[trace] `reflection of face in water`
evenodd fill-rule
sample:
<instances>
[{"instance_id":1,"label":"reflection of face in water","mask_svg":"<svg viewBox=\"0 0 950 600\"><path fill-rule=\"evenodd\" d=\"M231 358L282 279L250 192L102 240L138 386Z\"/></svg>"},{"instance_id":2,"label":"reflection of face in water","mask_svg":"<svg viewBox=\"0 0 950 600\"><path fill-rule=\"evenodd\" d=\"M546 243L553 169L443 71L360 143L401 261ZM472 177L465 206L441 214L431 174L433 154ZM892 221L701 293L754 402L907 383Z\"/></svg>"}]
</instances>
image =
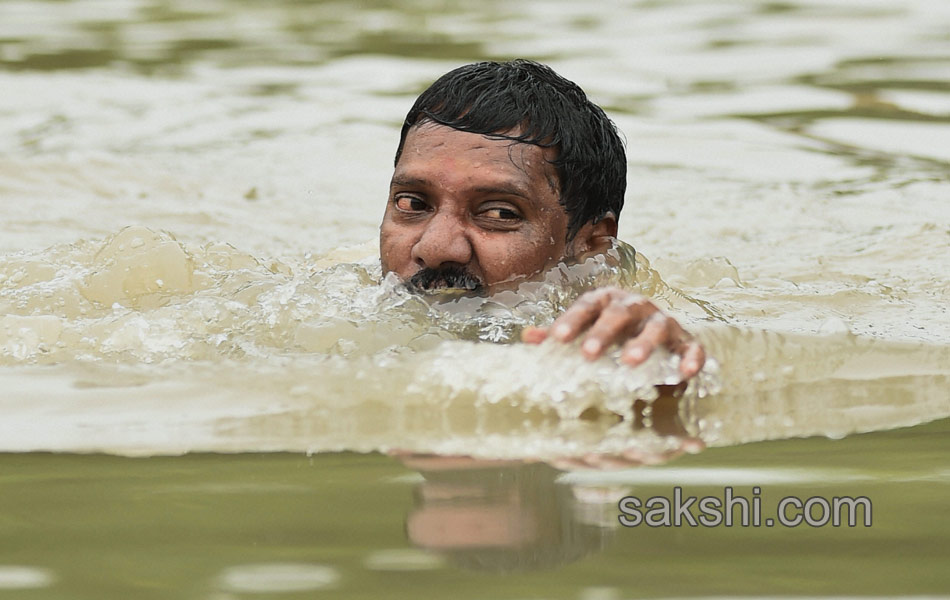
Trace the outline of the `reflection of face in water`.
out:
<instances>
[{"instance_id":1,"label":"reflection of face in water","mask_svg":"<svg viewBox=\"0 0 950 600\"><path fill-rule=\"evenodd\" d=\"M598 525L581 522L578 517L583 511L570 486L559 484L554 480L561 472L547 465L474 461L467 465L458 458L446 458L446 469L438 465L438 456L417 465L426 479L416 490L414 507L407 518L407 535L414 545L442 553L459 566L481 570L506 571L544 569L572 562L605 547L610 531Z\"/></svg>"}]
</instances>

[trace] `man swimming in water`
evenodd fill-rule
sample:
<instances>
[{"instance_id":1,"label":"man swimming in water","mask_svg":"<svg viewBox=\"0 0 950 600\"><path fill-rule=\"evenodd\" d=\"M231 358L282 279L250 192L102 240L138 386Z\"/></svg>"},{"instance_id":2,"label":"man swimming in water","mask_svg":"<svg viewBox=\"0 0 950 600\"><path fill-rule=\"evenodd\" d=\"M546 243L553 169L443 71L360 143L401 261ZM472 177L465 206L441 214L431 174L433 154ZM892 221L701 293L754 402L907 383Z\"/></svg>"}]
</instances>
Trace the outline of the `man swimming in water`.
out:
<instances>
[{"instance_id":1,"label":"man swimming in water","mask_svg":"<svg viewBox=\"0 0 950 600\"><path fill-rule=\"evenodd\" d=\"M546 66L526 60L485 62L462 66L440 77L416 100L403 125L385 214L380 229L380 249L383 271L396 273L412 288L423 293L452 287L489 294L501 285L535 276L563 261L579 260L607 250L616 235L626 184L626 156L615 126L599 106L591 103L581 89ZM526 328L521 338L528 343L539 343L548 337L568 343L584 335L580 348L586 358L594 360L615 344L622 346L621 361L635 367L660 346L681 356L680 370L685 379L697 374L706 360L703 348L688 332L644 297L621 288L607 287L586 292L547 328Z\"/></svg>"}]
</instances>

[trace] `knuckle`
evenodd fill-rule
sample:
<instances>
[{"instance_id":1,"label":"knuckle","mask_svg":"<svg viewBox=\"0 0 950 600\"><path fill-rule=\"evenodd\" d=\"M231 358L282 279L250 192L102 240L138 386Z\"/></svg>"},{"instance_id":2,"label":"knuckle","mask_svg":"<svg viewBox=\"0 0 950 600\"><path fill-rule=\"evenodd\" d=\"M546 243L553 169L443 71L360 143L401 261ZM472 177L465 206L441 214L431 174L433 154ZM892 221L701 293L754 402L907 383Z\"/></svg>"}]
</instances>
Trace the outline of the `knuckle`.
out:
<instances>
[{"instance_id":1,"label":"knuckle","mask_svg":"<svg viewBox=\"0 0 950 600\"><path fill-rule=\"evenodd\" d=\"M623 293L615 297L616 301L620 302L626 307L632 308L635 307L643 307L651 304L649 300L642 295L626 291L621 291Z\"/></svg>"},{"instance_id":2,"label":"knuckle","mask_svg":"<svg viewBox=\"0 0 950 600\"><path fill-rule=\"evenodd\" d=\"M578 300L586 300L598 302L606 302L607 304L618 303L626 307L652 305L649 299L638 293L614 285L589 290L579 296Z\"/></svg>"},{"instance_id":3,"label":"knuckle","mask_svg":"<svg viewBox=\"0 0 950 600\"><path fill-rule=\"evenodd\" d=\"M609 312L609 313L617 315L622 315L627 316L630 312L627 305L621 301L616 300L618 299L613 299L604 309L605 313Z\"/></svg>"}]
</instances>

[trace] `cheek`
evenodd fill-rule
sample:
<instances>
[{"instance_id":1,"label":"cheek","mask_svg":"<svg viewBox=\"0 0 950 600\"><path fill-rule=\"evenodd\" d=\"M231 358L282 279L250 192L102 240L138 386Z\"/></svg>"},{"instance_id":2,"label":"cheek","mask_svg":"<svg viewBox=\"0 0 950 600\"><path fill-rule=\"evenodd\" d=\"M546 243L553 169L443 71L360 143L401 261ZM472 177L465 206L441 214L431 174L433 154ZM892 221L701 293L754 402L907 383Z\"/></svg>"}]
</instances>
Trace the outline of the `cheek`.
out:
<instances>
[{"instance_id":1,"label":"cheek","mask_svg":"<svg viewBox=\"0 0 950 600\"><path fill-rule=\"evenodd\" d=\"M383 274L394 271L401 275L411 261L411 251L414 243L409 233L384 222L380 229L380 256Z\"/></svg>"},{"instance_id":2,"label":"cheek","mask_svg":"<svg viewBox=\"0 0 950 600\"><path fill-rule=\"evenodd\" d=\"M534 275L553 263L549 259L555 252L546 236L543 241L538 238L515 238L515 236L506 236L500 239L479 239L478 261L489 283L497 283L513 277Z\"/></svg>"}]
</instances>

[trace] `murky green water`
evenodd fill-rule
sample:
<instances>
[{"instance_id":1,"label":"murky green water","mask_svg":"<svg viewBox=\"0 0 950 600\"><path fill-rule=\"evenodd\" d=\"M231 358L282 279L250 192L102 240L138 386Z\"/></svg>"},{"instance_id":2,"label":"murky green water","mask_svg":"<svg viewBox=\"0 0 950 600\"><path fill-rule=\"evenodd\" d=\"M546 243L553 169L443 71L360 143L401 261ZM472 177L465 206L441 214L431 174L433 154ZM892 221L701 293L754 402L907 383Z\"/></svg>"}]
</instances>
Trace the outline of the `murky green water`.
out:
<instances>
[{"instance_id":1,"label":"murky green water","mask_svg":"<svg viewBox=\"0 0 950 600\"><path fill-rule=\"evenodd\" d=\"M914 428L854 436L839 441L817 439L770 442L714 450L681 459L671 466L612 472L591 471L562 476L545 465L441 465L432 461L402 462L380 455L324 454L308 457L297 454L192 455L178 458L139 458L37 454L0 456L0 563L29 567L38 586L10 590L16 579L0 567L0 595L27 598L420 598L607 598L749 596L847 596L944 595L950 585L947 494L950 422L945 420ZM752 485L761 486L763 516L784 496L867 496L872 502L872 527L727 527L624 528L618 525L616 499L625 495L670 497L678 484L686 494L722 496L724 485L750 496Z\"/></svg>"},{"instance_id":2,"label":"murky green water","mask_svg":"<svg viewBox=\"0 0 950 600\"><path fill-rule=\"evenodd\" d=\"M950 395L950 4L937 0L538 2L307 2L104 0L50 2L0 1L0 452L0 596L35 598L429 597L609 600L638 597L946 595L950 518L947 508ZM504 343L523 324L545 321L577 291L570 285L534 285L489 302L430 306L399 293L379 275L375 243L400 123L416 94L441 73L465 61L517 57L541 59L580 84L610 112L627 139L631 181L619 237L637 248L640 266L581 265L553 275L577 284L615 280L651 295L699 334L717 360L678 404L663 400L634 414L629 398L648 395L676 369L666 356L633 371L606 360L588 365L569 350ZM765 512L785 496L866 496L874 503L872 527L619 527L617 501L626 494L671 497L676 485L697 496L760 488Z\"/></svg>"}]
</instances>

